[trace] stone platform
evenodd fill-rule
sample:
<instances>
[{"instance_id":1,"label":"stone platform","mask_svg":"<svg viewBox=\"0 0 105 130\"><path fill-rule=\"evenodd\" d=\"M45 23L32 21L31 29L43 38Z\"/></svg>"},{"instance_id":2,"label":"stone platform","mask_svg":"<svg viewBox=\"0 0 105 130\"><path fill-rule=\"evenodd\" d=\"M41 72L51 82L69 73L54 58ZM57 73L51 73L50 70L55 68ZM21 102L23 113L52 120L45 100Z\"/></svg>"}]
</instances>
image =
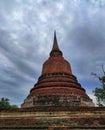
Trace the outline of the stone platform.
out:
<instances>
[{"instance_id":1,"label":"stone platform","mask_svg":"<svg viewBox=\"0 0 105 130\"><path fill-rule=\"evenodd\" d=\"M11 110L0 110L0 129L5 130L9 129L13 130L18 129L27 130L25 129L32 130L73 130L84 130L86 129L91 130L96 129L98 130L105 129L105 107L66 107L38 107L34 108L27 108L21 109L23 108Z\"/></svg>"}]
</instances>

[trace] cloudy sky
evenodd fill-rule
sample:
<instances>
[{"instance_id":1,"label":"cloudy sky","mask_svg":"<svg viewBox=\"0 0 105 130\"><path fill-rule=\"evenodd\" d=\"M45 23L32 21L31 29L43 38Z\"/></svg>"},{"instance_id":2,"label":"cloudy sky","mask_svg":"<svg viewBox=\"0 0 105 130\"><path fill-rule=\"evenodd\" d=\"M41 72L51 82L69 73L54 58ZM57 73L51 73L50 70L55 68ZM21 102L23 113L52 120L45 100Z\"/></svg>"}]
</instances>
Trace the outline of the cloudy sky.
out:
<instances>
[{"instance_id":1,"label":"cloudy sky","mask_svg":"<svg viewBox=\"0 0 105 130\"><path fill-rule=\"evenodd\" d=\"M49 53L52 47L54 30L56 29L59 46L62 51L65 58L70 62L72 69L73 73L77 78L79 82L85 88L88 95L92 97L94 88L100 86L99 80L90 75L91 72L95 72L101 75L102 73L101 69L101 65L104 64L105 66L105 0L0 0L0 98L5 97L9 98L11 103L20 106L23 101L29 93L29 90L33 87L41 73L42 65L45 60L49 57Z\"/></svg>"}]
</instances>

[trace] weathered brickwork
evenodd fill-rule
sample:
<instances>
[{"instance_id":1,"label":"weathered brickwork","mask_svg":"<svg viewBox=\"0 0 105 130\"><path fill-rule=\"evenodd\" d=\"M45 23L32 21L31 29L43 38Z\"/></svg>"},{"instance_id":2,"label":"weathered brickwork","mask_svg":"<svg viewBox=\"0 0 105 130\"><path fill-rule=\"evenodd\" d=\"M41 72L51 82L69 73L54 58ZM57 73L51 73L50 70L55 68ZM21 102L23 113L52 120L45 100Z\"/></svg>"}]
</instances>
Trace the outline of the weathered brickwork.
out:
<instances>
[{"instance_id":1,"label":"weathered brickwork","mask_svg":"<svg viewBox=\"0 0 105 130\"><path fill-rule=\"evenodd\" d=\"M78 129L84 129L84 130L89 128L89 130L93 129L105 129L105 108L101 108L83 107L74 107L76 108L70 107L62 107L61 109L58 107L50 107L45 109L44 107L42 108L37 107L39 108L22 109L18 109L9 111L5 111L5 110L0 111L0 129L3 128L27 128L34 129L32 128L39 129L47 129L51 130L53 128L61 128L59 127L63 128L59 130L61 130L64 128L65 128L64 130L68 129L68 130L80 128Z\"/></svg>"},{"instance_id":2,"label":"weathered brickwork","mask_svg":"<svg viewBox=\"0 0 105 130\"><path fill-rule=\"evenodd\" d=\"M70 130L69 127L63 126L52 126L48 127L48 130Z\"/></svg>"},{"instance_id":3,"label":"weathered brickwork","mask_svg":"<svg viewBox=\"0 0 105 130\"><path fill-rule=\"evenodd\" d=\"M22 105L21 104L22 108L11 110L0 110L0 129L5 130L9 129L13 130L17 129L28 130L87 130L85 129L92 130L96 130L94 129L101 130L101 129L105 130L105 107L94 107L94 105L92 101L88 95L86 93L85 89L78 83L77 79L72 73L71 67L68 61L67 61L63 58L63 54L60 50L57 43L56 35L54 35L54 40L53 47L50 53L50 56L47 61L44 62L41 75L38 79L37 83L34 86L30 91L29 95L27 97L24 101Z\"/></svg>"},{"instance_id":4,"label":"weathered brickwork","mask_svg":"<svg viewBox=\"0 0 105 130\"><path fill-rule=\"evenodd\" d=\"M44 63L42 68L42 72L40 77L39 77L38 81L30 91L30 93L26 99L25 99L23 104L22 105L23 108L29 107L44 106L83 106L94 106L93 102L92 101L86 93L85 89L81 87L82 86L78 83L77 79L72 73L71 67L68 61L67 61L63 58L63 54L60 50L58 46L56 35L54 37L53 47L50 53L50 57Z\"/></svg>"}]
</instances>

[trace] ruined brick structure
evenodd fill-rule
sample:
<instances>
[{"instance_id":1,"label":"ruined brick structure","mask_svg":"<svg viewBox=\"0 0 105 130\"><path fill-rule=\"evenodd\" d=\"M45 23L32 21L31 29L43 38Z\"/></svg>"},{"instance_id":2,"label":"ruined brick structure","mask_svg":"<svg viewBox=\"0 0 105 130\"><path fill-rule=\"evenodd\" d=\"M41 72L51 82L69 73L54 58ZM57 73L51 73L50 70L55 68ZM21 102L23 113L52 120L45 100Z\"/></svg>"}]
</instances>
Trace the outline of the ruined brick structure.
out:
<instances>
[{"instance_id":1,"label":"ruined brick structure","mask_svg":"<svg viewBox=\"0 0 105 130\"><path fill-rule=\"evenodd\" d=\"M101 129L105 130L105 107L95 107L92 101L86 93L85 89L81 87L76 78L72 73L71 68L69 62L64 59L61 51L58 46L56 35L57 34L54 34L54 38L53 47L50 53L50 56L47 61L44 62L41 75L38 80L36 84L34 86L30 91L29 95L27 97L24 101L21 108L10 110L0 110L0 129L3 130L9 130L7 129L13 130L17 129L26 130L97 130L101 130Z\"/></svg>"},{"instance_id":2,"label":"ruined brick structure","mask_svg":"<svg viewBox=\"0 0 105 130\"><path fill-rule=\"evenodd\" d=\"M92 101L86 93L84 87L83 89L79 83L78 83L77 79L72 73L72 71L69 62L63 58L63 54L59 48L58 45L56 36L56 32L54 35L53 47L50 53L50 56L47 61L44 62L42 70L42 73L38 80L38 81L31 90L30 93L22 105L22 108L40 106L94 106L93 102Z\"/></svg>"},{"instance_id":3,"label":"ruined brick structure","mask_svg":"<svg viewBox=\"0 0 105 130\"><path fill-rule=\"evenodd\" d=\"M47 106L43 107L27 108L21 109L23 108L12 110L0 110L0 130L9 130L7 129L13 130L17 129L26 130L97 130L105 130L105 108L97 107L51 107L46 107Z\"/></svg>"}]
</instances>

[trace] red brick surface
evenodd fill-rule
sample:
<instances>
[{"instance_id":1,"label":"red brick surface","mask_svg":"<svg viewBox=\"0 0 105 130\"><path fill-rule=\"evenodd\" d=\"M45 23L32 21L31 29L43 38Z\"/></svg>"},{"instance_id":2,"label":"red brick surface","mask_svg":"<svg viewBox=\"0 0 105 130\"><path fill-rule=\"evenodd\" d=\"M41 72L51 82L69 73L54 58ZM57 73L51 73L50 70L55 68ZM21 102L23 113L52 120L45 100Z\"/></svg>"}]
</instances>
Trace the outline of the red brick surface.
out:
<instances>
[{"instance_id":1,"label":"red brick surface","mask_svg":"<svg viewBox=\"0 0 105 130\"><path fill-rule=\"evenodd\" d=\"M84 87L83 89L79 83L78 83L77 79L72 73L71 67L69 62L63 58L63 54L60 50L58 46L56 35L54 35L54 40L52 49L50 53L50 57L44 62L41 75L38 79L38 81L30 91L30 93L22 105L22 107L34 107L37 105L41 106L44 105L62 105L62 104L66 106L66 105L75 106L75 105L82 106L91 106L95 105L92 102L92 101L86 93ZM76 99L77 96L77 101Z\"/></svg>"}]
</instances>

